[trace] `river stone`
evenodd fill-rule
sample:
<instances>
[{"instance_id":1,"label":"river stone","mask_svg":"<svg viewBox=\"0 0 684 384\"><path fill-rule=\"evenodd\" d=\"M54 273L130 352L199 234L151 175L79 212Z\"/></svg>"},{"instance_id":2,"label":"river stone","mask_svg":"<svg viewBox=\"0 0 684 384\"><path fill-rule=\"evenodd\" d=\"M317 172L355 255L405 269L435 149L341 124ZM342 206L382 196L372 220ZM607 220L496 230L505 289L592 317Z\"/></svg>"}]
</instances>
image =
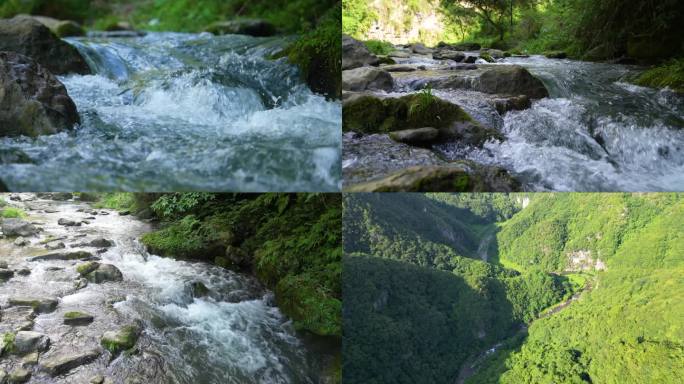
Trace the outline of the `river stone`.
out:
<instances>
[{"instance_id":1,"label":"river stone","mask_svg":"<svg viewBox=\"0 0 684 384\"><path fill-rule=\"evenodd\" d=\"M43 298L21 297L14 298L10 298L9 301L10 306L25 306L32 307L35 312L42 313L47 313L51 312L55 310L58 304L57 299L49 298Z\"/></svg>"},{"instance_id":2,"label":"river stone","mask_svg":"<svg viewBox=\"0 0 684 384\"><path fill-rule=\"evenodd\" d=\"M22 355L37 351L42 352L46 351L50 345L50 339L44 334L32 331L21 331L16 333L14 341L14 351L18 354Z\"/></svg>"},{"instance_id":3,"label":"river stone","mask_svg":"<svg viewBox=\"0 0 684 384\"><path fill-rule=\"evenodd\" d=\"M6 371L2 369L0 369L0 384L5 384L7 381L7 376L8 376Z\"/></svg>"},{"instance_id":4,"label":"river stone","mask_svg":"<svg viewBox=\"0 0 684 384\"><path fill-rule=\"evenodd\" d=\"M58 221L58 225L67 226L80 226L81 223L69 219L61 218Z\"/></svg>"},{"instance_id":5,"label":"river stone","mask_svg":"<svg viewBox=\"0 0 684 384\"><path fill-rule=\"evenodd\" d=\"M347 35L343 34L342 37L342 70L352 69L365 66L375 66L379 64L379 60L378 57L371 53L364 44Z\"/></svg>"},{"instance_id":6,"label":"river stone","mask_svg":"<svg viewBox=\"0 0 684 384\"><path fill-rule=\"evenodd\" d=\"M8 383L13 384L18 384L27 382L31 377L31 372L23 368L18 367L13 370L9 375L8 379Z\"/></svg>"},{"instance_id":7,"label":"river stone","mask_svg":"<svg viewBox=\"0 0 684 384\"><path fill-rule=\"evenodd\" d=\"M481 49L481 53L485 53L495 59L499 59L504 58L504 52L500 50L494 49L489 49L485 48L487 49Z\"/></svg>"},{"instance_id":8,"label":"river stone","mask_svg":"<svg viewBox=\"0 0 684 384\"><path fill-rule=\"evenodd\" d=\"M451 166L420 166L404 169L382 179L352 186L346 190L352 192L481 192L490 191L511 192L520 190L520 184L504 170L497 168L487 169L483 172L478 172L463 166L449 165Z\"/></svg>"},{"instance_id":9,"label":"river stone","mask_svg":"<svg viewBox=\"0 0 684 384\"><path fill-rule=\"evenodd\" d=\"M372 67L362 67L359 68L342 71L342 81L343 89L349 91L380 90L387 91L391 91L394 85L392 77L387 71Z\"/></svg>"},{"instance_id":10,"label":"river stone","mask_svg":"<svg viewBox=\"0 0 684 384\"><path fill-rule=\"evenodd\" d=\"M473 64L477 61L478 57L476 56L467 56L464 61L464 63Z\"/></svg>"},{"instance_id":11,"label":"river stone","mask_svg":"<svg viewBox=\"0 0 684 384\"><path fill-rule=\"evenodd\" d=\"M6 261L0 261L0 269L7 269L8 267L8 265Z\"/></svg>"},{"instance_id":12,"label":"river stone","mask_svg":"<svg viewBox=\"0 0 684 384\"><path fill-rule=\"evenodd\" d=\"M452 72L447 76L442 76L435 78L429 78L425 81L425 85L429 85L435 89L468 89L491 94L518 96L524 95L531 99L537 99L548 97L548 91L541 81L529 73L527 69L517 65L498 65L490 66L482 66L474 71L456 71Z\"/></svg>"},{"instance_id":13,"label":"river stone","mask_svg":"<svg viewBox=\"0 0 684 384\"><path fill-rule=\"evenodd\" d=\"M10 279L14 276L14 271L6 269L0 269L0 281L6 281Z\"/></svg>"},{"instance_id":14,"label":"river stone","mask_svg":"<svg viewBox=\"0 0 684 384\"><path fill-rule=\"evenodd\" d=\"M432 49L428 48L424 45L421 43L415 43L410 46L411 51L414 53L422 55L427 55L431 53L432 53Z\"/></svg>"},{"instance_id":15,"label":"river stone","mask_svg":"<svg viewBox=\"0 0 684 384\"><path fill-rule=\"evenodd\" d=\"M29 240L28 242L24 237L20 236L16 238L13 243L16 246L21 247L29 244Z\"/></svg>"},{"instance_id":16,"label":"river stone","mask_svg":"<svg viewBox=\"0 0 684 384\"><path fill-rule=\"evenodd\" d=\"M381 69L388 72L412 72L417 70L418 69L416 66L399 64L394 64L396 65L390 65L382 66Z\"/></svg>"},{"instance_id":17,"label":"river stone","mask_svg":"<svg viewBox=\"0 0 684 384\"><path fill-rule=\"evenodd\" d=\"M0 52L0 111L0 136L14 136L23 135L33 137L44 134L52 134L73 129L74 125L80 122L76 107L63 84L50 72L28 57L12 52Z\"/></svg>"},{"instance_id":18,"label":"river stone","mask_svg":"<svg viewBox=\"0 0 684 384\"><path fill-rule=\"evenodd\" d=\"M94 318L93 316L87 313L76 311L73 311L64 313L64 321L63 319L64 324L78 326L83 325L87 325L93 322Z\"/></svg>"},{"instance_id":19,"label":"river stone","mask_svg":"<svg viewBox=\"0 0 684 384\"><path fill-rule=\"evenodd\" d=\"M18 16L11 19L0 19L0 51L6 51L15 52L30 57L55 75L59 75L71 73L89 74L90 70L86 62L76 48L63 41L53 34L49 29L39 22L31 18Z\"/></svg>"},{"instance_id":20,"label":"river stone","mask_svg":"<svg viewBox=\"0 0 684 384\"><path fill-rule=\"evenodd\" d=\"M21 276L25 276L30 274L31 273L30 269L26 268L22 268L18 270L17 269L16 273Z\"/></svg>"},{"instance_id":21,"label":"river stone","mask_svg":"<svg viewBox=\"0 0 684 384\"><path fill-rule=\"evenodd\" d=\"M204 31L218 35L229 34L237 34L254 36L259 37L274 36L277 32L275 26L269 22L261 19L236 19L238 20L221 21L210 24Z\"/></svg>"},{"instance_id":22,"label":"river stone","mask_svg":"<svg viewBox=\"0 0 684 384\"><path fill-rule=\"evenodd\" d=\"M37 233L38 231L36 227L30 223L18 218L7 218L2 220L1 228L4 235L10 237L18 236L27 237L31 236Z\"/></svg>"},{"instance_id":23,"label":"river stone","mask_svg":"<svg viewBox=\"0 0 684 384\"><path fill-rule=\"evenodd\" d=\"M116 331L111 331L105 332L101 339L101 343L105 349L106 349L115 356L122 351L133 348L139 336L141 330L139 326L134 324L123 327Z\"/></svg>"},{"instance_id":24,"label":"river stone","mask_svg":"<svg viewBox=\"0 0 684 384\"><path fill-rule=\"evenodd\" d=\"M102 352L98 349L92 349L84 351L67 354L60 354L52 357L41 363L41 368L53 377L59 375L66 373L82 365L89 364L98 358Z\"/></svg>"},{"instance_id":25,"label":"river stone","mask_svg":"<svg viewBox=\"0 0 684 384\"><path fill-rule=\"evenodd\" d=\"M86 251L74 251L72 252L51 253L49 254L41 255L29 258L28 261L32 261L59 260L80 260L92 258L95 256L91 253Z\"/></svg>"},{"instance_id":26,"label":"river stone","mask_svg":"<svg viewBox=\"0 0 684 384\"><path fill-rule=\"evenodd\" d=\"M517 96L505 98L499 98L493 99L494 105L498 112L502 115L511 110L523 110L527 109L531 107L531 103L529 99L526 95Z\"/></svg>"},{"instance_id":27,"label":"river stone","mask_svg":"<svg viewBox=\"0 0 684 384\"><path fill-rule=\"evenodd\" d=\"M95 283L102 283L110 281L114 282L123 281L123 276L121 272L118 268L113 265L109 264L98 264L96 269L86 274L85 277L88 281Z\"/></svg>"},{"instance_id":28,"label":"river stone","mask_svg":"<svg viewBox=\"0 0 684 384\"><path fill-rule=\"evenodd\" d=\"M58 242L56 243L50 243L45 245L45 249L46 248L49 250L54 250L61 249L65 248L65 244L62 242Z\"/></svg>"},{"instance_id":29,"label":"river stone","mask_svg":"<svg viewBox=\"0 0 684 384\"><path fill-rule=\"evenodd\" d=\"M38 192L37 197L44 199L52 200L57 201L65 201L69 200L73 198L73 194L69 192L52 192L50 193L39 193Z\"/></svg>"},{"instance_id":30,"label":"river stone","mask_svg":"<svg viewBox=\"0 0 684 384\"><path fill-rule=\"evenodd\" d=\"M393 140L411 145L418 145L418 146L432 143L438 138L439 134L439 130L435 128L429 127L424 128L410 129L391 132L390 136Z\"/></svg>"},{"instance_id":31,"label":"river stone","mask_svg":"<svg viewBox=\"0 0 684 384\"><path fill-rule=\"evenodd\" d=\"M32 366L37 364L39 359L39 353L37 352L32 352L22 358L22 362L21 362L23 367L27 367Z\"/></svg>"},{"instance_id":32,"label":"river stone","mask_svg":"<svg viewBox=\"0 0 684 384\"><path fill-rule=\"evenodd\" d=\"M401 50L395 50L388 54L388 57L401 58L410 58L411 56L411 54L405 51Z\"/></svg>"},{"instance_id":33,"label":"river stone","mask_svg":"<svg viewBox=\"0 0 684 384\"><path fill-rule=\"evenodd\" d=\"M108 240L104 238L98 238L89 242L88 245L94 247L101 248L105 248L110 247L113 245L112 241Z\"/></svg>"},{"instance_id":34,"label":"river stone","mask_svg":"<svg viewBox=\"0 0 684 384\"><path fill-rule=\"evenodd\" d=\"M460 51L456 51L448 49L439 49L432 54L434 60L452 60L457 62L461 62L467 57L464 53Z\"/></svg>"}]
</instances>

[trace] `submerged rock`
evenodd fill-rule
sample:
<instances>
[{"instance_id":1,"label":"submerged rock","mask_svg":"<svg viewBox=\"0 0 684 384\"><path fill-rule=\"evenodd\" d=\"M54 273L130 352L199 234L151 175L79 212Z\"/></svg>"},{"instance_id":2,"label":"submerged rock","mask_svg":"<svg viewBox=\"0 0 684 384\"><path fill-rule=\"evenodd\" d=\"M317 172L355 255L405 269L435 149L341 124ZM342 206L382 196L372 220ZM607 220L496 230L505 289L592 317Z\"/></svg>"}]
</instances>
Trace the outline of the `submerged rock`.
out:
<instances>
[{"instance_id":1,"label":"submerged rock","mask_svg":"<svg viewBox=\"0 0 684 384\"><path fill-rule=\"evenodd\" d=\"M18 218L8 218L2 219L2 223L0 226L2 228L2 232L5 236L12 237L17 236L28 237L35 234L39 231L35 226L28 222Z\"/></svg>"},{"instance_id":2,"label":"submerged rock","mask_svg":"<svg viewBox=\"0 0 684 384\"><path fill-rule=\"evenodd\" d=\"M372 67L362 67L354 69L346 70L342 72L342 84L343 90L352 91L377 90L391 91L394 85L392 77L387 71Z\"/></svg>"},{"instance_id":3,"label":"submerged rock","mask_svg":"<svg viewBox=\"0 0 684 384\"><path fill-rule=\"evenodd\" d=\"M24 238L20 236L16 238L13 243L16 246L21 247L29 244L30 242Z\"/></svg>"},{"instance_id":4,"label":"submerged rock","mask_svg":"<svg viewBox=\"0 0 684 384\"><path fill-rule=\"evenodd\" d=\"M84 59L75 48L57 37L45 26L32 18L18 16L11 19L0 19L0 51L6 51L15 52L30 57L55 75L59 75L71 73L84 74L89 74L90 70Z\"/></svg>"},{"instance_id":5,"label":"submerged rock","mask_svg":"<svg viewBox=\"0 0 684 384\"><path fill-rule=\"evenodd\" d=\"M274 36L277 32L275 26L267 21L259 19L236 19L238 20L222 21L213 23L206 28L205 31L218 35L229 34L239 34L259 37Z\"/></svg>"},{"instance_id":6,"label":"submerged rock","mask_svg":"<svg viewBox=\"0 0 684 384\"><path fill-rule=\"evenodd\" d=\"M380 63L378 57L371 53L365 45L359 41L356 40L350 36L343 34L342 37L342 69L345 70L366 66L376 66Z\"/></svg>"},{"instance_id":7,"label":"submerged rock","mask_svg":"<svg viewBox=\"0 0 684 384\"><path fill-rule=\"evenodd\" d=\"M92 362L98 358L101 355L102 351L98 349L89 350L67 354L60 354L52 357L41 363L41 368L52 376L60 375L68 372L78 367Z\"/></svg>"},{"instance_id":8,"label":"submerged rock","mask_svg":"<svg viewBox=\"0 0 684 384\"><path fill-rule=\"evenodd\" d=\"M12 278L13 277L15 272L11 270L5 269L0 269L0 281L6 281Z\"/></svg>"},{"instance_id":9,"label":"submerged rock","mask_svg":"<svg viewBox=\"0 0 684 384\"><path fill-rule=\"evenodd\" d=\"M73 129L74 125L79 123L80 119L73 101L68 95L65 87L57 78L40 65L28 57L12 52L0 52L0 111L0 136L13 136L24 135L33 137L44 134L51 134ZM0 46L2 43L2 36L0 36Z\"/></svg>"},{"instance_id":10,"label":"submerged rock","mask_svg":"<svg viewBox=\"0 0 684 384\"><path fill-rule=\"evenodd\" d=\"M73 220L62 218L61 217L58 221L58 225L67 226L80 226L81 223Z\"/></svg>"},{"instance_id":11,"label":"submerged rock","mask_svg":"<svg viewBox=\"0 0 684 384\"><path fill-rule=\"evenodd\" d=\"M21 331L16 333L14 340L14 345L13 349L15 353L22 355L34 352L43 352L50 348L50 340L47 335L38 332L30 331Z\"/></svg>"},{"instance_id":12,"label":"submerged rock","mask_svg":"<svg viewBox=\"0 0 684 384\"><path fill-rule=\"evenodd\" d=\"M405 169L379 180L356 185L346 189L350 192L480 192L491 191L512 192L520 189L520 184L504 170L498 168L481 172L471 170L466 167L450 166L431 166L423 167L419 166Z\"/></svg>"},{"instance_id":13,"label":"submerged rock","mask_svg":"<svg viewBox=\"0 0 684 384\"><path fill-rule=\"evenodd\" d=\"M210 292L206 285L200 281L196 281L191 283L191 287L192 295L194 298L198 298L207 296Z\"/></svg>"}]
</instances>

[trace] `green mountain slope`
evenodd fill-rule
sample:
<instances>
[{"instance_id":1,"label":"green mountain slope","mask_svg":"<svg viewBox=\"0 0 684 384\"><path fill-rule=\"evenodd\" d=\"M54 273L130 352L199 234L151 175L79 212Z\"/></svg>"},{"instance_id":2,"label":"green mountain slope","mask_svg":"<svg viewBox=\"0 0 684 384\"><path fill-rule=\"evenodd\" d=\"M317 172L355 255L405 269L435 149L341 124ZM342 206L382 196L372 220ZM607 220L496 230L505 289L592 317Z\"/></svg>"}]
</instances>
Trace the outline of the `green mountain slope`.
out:
<instances>
[{"instance_id":1,"label":"green mountain slope","mask_svg":"<svg viewBox=\"0 0 684 384\"><path fill-rule=\"evenodd\" d=\"M464 378L466 383L684 383L684 212L684 194L534 194L522 205L521 196L416 195L376 194L345 199L345 269L343 275L344 369L345 383L453 383ZM481 244L486 234L494 234L486 262L478 259ZM438 235L448 227L460 234L465 243L455 244ZM367 255L351 254L363 250Z\"/></svg>"}]
</instances>

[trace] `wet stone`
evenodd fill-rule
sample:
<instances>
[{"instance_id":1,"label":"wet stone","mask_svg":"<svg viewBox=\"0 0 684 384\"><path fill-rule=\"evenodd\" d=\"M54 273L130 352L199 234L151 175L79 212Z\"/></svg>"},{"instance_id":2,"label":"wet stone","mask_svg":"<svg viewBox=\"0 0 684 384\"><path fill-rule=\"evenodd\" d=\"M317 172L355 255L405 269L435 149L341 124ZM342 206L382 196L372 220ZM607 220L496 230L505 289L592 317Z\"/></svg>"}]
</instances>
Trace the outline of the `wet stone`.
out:
<instances>
[{"instance_id":1,"label":"wet stone","mask_svg":"<svg viewBox=\"0 0 684 384\"><path fill-rule=\"evenodd\" d=\"M87 313L76 311L72 311L64 314L64 324L69 325L76 326L87 325L93 322L94 318L93 316Z\"/></svg>"},{"instance_id":2,"label":"wet stone","mask_svg":"<svg viewBox=\"0 0 684 384\"><path fill-rule=\"evenodd\" d=\"M44 334L32 331L21 331L16 334L14 342L14 351L18 354L22 355L34 352L44 352L50 347L50 339Z\"/></svg>"},{"instance_id":3,"label":"wet stone","mask_svg":"<svg viewBox=\"0 0 684 384\"><path fill-rule=\"evenodd\" d=\"M6 281L12 278L13 277L15 272L11 270L5 269L0 269L0 281Z\"/></svg>"},{"instance_id":4,"label":"wet stone","mask_svg":"<svg viewBox=\"0 0 684 384\"><path fill-rule=\"evenodd\" d=\"M23 368L16 368L16 369L12 371L9 375L8 379L8 383L15 384L23 383L27 382L30 378L31 376L31 372Z\"/></svg>"},{"instance_id":5,"label":"wet stone","mask_svg":"<svg viewBox=\"0 0 684 384\"><path fill-rule=\"evenodd\" d=\"M36 365L38 363L39 357L39 353L37 352L33 352L23 357L21 363L23 367L27 367Z\"/></svg>"},{"instance_id":6,"label":"wet stone","mask_svg":"<svg viewBox=\"0 0 684 384\"><path fill-rule=\"evenodd\" d=\"M101 355L101 351L97 349L93 349L82 352L78 352L70 354L59 354L41 363L41 368L53 377L70 371L80 366L91 363Z\"/></svg>"},{"instance_id":7,"label":"wet stone","mask_svg":"<svg viewBox=\"0 0 684 384\"><path fill-rule=\"evenodd\" d=\"M58 300L51 298L44 298L22 297L18 297L14 298L10 298L9 301L10 306L27 306L33 308L35 312L42 313L47 313L51 312L55 310L58 304Z\"/></svg>"},{"instance_id":8,"label":"wet stone","mask_svg":"<svg viewBox=\"0 0 684 384\"><path fill-rule=\"evenodd\" d=\"M16 272L18 275L25 276L29 275L31 272L31 270L27 268L23 268L16 271Z\"/></svg>"}]
</instances>

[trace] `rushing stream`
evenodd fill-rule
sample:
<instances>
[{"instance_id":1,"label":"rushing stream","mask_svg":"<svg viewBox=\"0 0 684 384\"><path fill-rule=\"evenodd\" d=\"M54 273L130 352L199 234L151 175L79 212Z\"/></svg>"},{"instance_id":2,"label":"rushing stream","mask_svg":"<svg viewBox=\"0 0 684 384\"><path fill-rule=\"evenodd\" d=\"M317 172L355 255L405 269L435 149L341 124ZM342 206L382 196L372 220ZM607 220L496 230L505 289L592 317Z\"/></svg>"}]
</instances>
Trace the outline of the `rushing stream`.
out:
<instances>
[{"instance_id":1,"label":"rushing stream","mask_svg":"<svg viewBox=\"0 0 684 384\"><path fill-rule=\"evenodd\" d=\"M340 188L340 158L341 106L314 94L300 81L297 68L283 59L270 61L267 57L283 48L292 38L259 38L237 35L214 36L210 34L150 33L142 37L93 37L68 39L86 59L94 74L85 76L75 75L60 77L78 108L82 123L75 131L36 138L4 138L0 142L4 152L22 151L30 160L0 165L0 178L13 190L37 191L129 190L334 191Z\"/></svg>"},{"instance_id":2,"label":"rushing stream","mask_svg":"<svg viewBox=\"0 0 684 384\"><path fill-rule=\"evenodd\" d=\"M448 144L435 147L440 157L448 160L467 158L483 164L505 167L520 180L526 190L593 191L684 191L684 98L669 90L658 90L631 85L626 78L638 73L639 68L632 66L551 59L539 56L527 58L507 58L494 65L520 64L543 81L551 96L535 101L529 110L507 112L502 118L487 101L491 96L459 89L434 89L433 94L460 105L476 119L505 133L506 141L486 144L483 150L465 150L457 145ZM392 97L419 90L423 71L395 74L395 88ZM423 56L415 56L405 59L397 59L397 63L437 68L444 63ZM346 154L343 163L347 166L363 156ZM412 162L405 159L407 165L426 163L420 159ZM400 153L401 149L391 148L387 153ZM345 148L351 148L349 140L345 137Z\"/></svg>"},{"instance_id":3,"label":"rushing stream","mask_svg":"<svg viewBox=\"0 0 684 384\"><path fill-rule=\"evenodd\" d=\"M51 341L50 349L40 355L39 366L52 358L98 347L103 333L136 322L143 326L134 354L124 353L109 362L109 353L103 353L93 362L71 370L68 376L49 377L38 368L34 370L31 383L85 383L98 374L120 383L319 383L323 358L308 341L301 338L275 305L272 294L251 277L199 262L185 262L147 254L136 239L151 226L131 216L121 216L111 210L93 209L85 203L32 200L29 195L22 195L23 201L17 204L29 211L29 219L42 229L35 237L28 237L29 245L19 247L10 240L0 240L0 253L10 269L17 271L25 267L31 272L27 275L18 274L0 285L0 303L2 307L0 332L15 331L18 323L26 322L27 314L19 307L7 305L10 298L20 296L57 298L59 303L55 311L37 315L31 330L48 335ZM45 243L55 245L61 242L67 245L57 253L84 249L120 269L124 277L122 282L90 283L82 289L74 287L78 274L74 268L82 262L61 260L29 261L27 257L48 253ZM64 313L75 310L87 312L94 316L94 322L86 326L63 325ZM81 244L100 237L113 241L113 246L102 251ZM10 372L19 365L20 357L5 356L0 362L0 369ZM193 295L192 284L200 281L209 288L208 296ZM57 225L58 218L90 222L74 227Z\"/></svg>"}]
</instances>

